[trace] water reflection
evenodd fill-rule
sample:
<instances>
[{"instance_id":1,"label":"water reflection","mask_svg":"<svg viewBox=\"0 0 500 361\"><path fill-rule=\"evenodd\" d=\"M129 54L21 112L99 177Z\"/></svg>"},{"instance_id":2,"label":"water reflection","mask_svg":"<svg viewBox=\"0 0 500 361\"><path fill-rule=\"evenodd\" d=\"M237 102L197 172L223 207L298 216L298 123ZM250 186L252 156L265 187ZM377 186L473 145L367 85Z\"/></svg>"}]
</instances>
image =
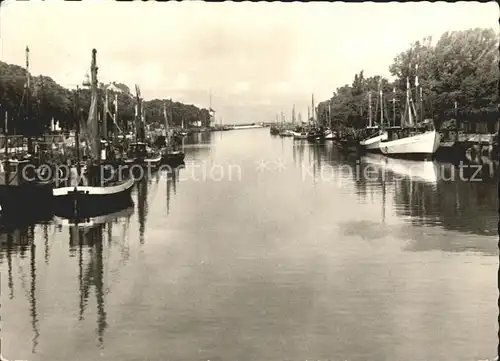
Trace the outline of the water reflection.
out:
<instances>
[{"instance_id":1,"label":"water reflection","mask_svg":"<svg viewBox=\"0 0 500 361\"><path fill-rule=\"evenodd\" d=\"M0 261L7 257L7 286L9 291L8 295L9 299L15 299L15 289L13 273L13 258L15 253L19 252L20 258L25 259L29 248L29 279L30 277L29 289L27 289L26 279L26 275L23 262L18 264L18 273L20 277L21 287L25 292L29 301L29 309L30 321L33 334L32 341L32 353L35 353L38 343L38 339L40 335L37 307L37 299L36 295L37 291L36 254L36 246L34 240L34 226L32 225L22 229L18 229L8 233L4 233L0 234Z\"/></svg>"},{"instance_id":2,"label":"water reflection","mask_svg":"<svg viewBox=\"0 0 500 361\"><path fill-rule=\"evenodd\" d=\"M81 221L64 219L56 217L55 222L60 229L64 226L68 227L70 250L71 255L77 254L78 260L79 307L78 320L83 322L85 312L87 308L89 301L91 287L93 286L95 291L97 316L97 325L96 330L98 346L102 348L104 343L104 333L107 326L107 315L105 307L105 296L109 291L109 286L106 291L104 287L105 282L104 277L104 258L110 259L104 256L104 234L106 229L108 236L108 245L110 251L112 245L110 241L113 239L113 225L121 221L127 228L130 218L134 212L134 206L128 208L114 213ZM118 239L123 243L127 237L125 232Z\"/></svg>"},{"instance_id":3,"label":"water reflection","mask_svg":"<svg viewBox=\"0 0 500 361\"><path fill-rule=\"evenodd\" d=\"M176 192L177 183L179 180L179 174L182 167L177 167L170 172L168 173L166 183L166 212L168 216L170 213L170 204L172 190L175 196Z\"/></svg>"},{"instance_id":4,"label":"water reflection","mask_svg":"<svg viewBox=\"0 0 500 361\"><path fill-rule=\"evenodd\" d=\"M497 185L487 180L496 179L496 169L493 163L487 167L472 167L466 164L461 166L448 163L439 163L435 161L420 162L395 159L374 155L361 157L361 170L367 170L369 165L375 172L368 171L356 180L356 189L359 196L366 197L367 193L379 192L386 186L392 190L395 214L405 218L414 224L437 226L451 230L479 235L493 235L497 226L497 202L496 197L491 197L495 192Z\"/></svg>"},{"instance_id":5,"label":"water reflection","mask_svg":"<svg viewBox=\"0 0 500 361\"><path fill-rule=\"evenodd\" d=\"M147 179L142 179L137 182L137 208L138 212L139 232L139 240L141 245L144 244L144 237L145 227L147 219L148 205L148 183Z\"/></svg>"}]
</instances>

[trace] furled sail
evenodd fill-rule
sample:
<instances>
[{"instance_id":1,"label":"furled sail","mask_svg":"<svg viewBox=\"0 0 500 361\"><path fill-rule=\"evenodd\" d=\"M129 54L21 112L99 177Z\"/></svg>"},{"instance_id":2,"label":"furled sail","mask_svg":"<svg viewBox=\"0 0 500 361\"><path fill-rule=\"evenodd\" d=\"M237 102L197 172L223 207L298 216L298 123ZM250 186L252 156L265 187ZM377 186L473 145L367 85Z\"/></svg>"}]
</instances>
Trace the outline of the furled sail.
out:
<instances>
[{"instance_id":1,"label":"furled sail","mask_svg":"<svg viewBox=\"0 0 500 361\"><path fill-rule=\"evenodd\" d=\"M100 156L100 140L97 117L98 111L97 77L96 55L96 51L94 48L92 52L91 77L91 81L90 85L91 93L91 99L89 112L87 122L83 124L82 129L86 139L85 138L90 153L90 157L95 160L98 160Z\"/></svg>"}]
</instances>

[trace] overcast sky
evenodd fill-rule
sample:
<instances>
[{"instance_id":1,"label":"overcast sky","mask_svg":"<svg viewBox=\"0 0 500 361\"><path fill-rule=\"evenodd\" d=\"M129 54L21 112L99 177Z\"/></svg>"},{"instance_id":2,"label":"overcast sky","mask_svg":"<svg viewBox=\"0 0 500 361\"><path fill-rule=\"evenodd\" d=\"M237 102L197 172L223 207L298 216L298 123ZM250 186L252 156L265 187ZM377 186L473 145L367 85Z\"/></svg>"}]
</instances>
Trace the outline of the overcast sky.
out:
<instances>
[{"instance_id":1,"label":"overcast sky","mask_svg":"<svg viewBox=\"0 0 500 361\"><path fill-rule=\"evenodd\" d=\"M45 74L64 86L73 87L82 80L89 67L92 48L96 48L100 82L116 80L125 83L131 88L138 82L145 98L168 98L208 108L210 88L217 121L221 116L224 123L264 121L274 120L277 113L283 110L288 117L294 104L304 118L313 92L317 101L326 100L337 87L351 82L355 73L363 69L367 76L378 74L389 77L388 67L398 53L407 49L410 43L431 34L435 40L446 31L482 27L498 28L498 5L494 3L391 3L385 4L363 3L357 4L335 3L206 3L193 1L160 3L150 2L119 3L112 0L87 0L80 2L66 2L57 0L35 1L3 1L0 8L1 28L1 61L24 65L24 49L27 44L31 51L31 70L34 75Z\"/></svg>"}]
</instances>

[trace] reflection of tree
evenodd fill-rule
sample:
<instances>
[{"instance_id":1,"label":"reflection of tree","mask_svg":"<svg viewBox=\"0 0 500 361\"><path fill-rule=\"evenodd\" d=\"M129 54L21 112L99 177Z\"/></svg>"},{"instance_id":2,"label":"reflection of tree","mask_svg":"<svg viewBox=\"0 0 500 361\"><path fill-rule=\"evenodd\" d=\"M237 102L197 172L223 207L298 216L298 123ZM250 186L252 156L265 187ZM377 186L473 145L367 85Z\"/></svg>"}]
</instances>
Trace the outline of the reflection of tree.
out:
<instances>
[{"instance_id":1,"label":"reflection of tree","mask_svg":"<svg viewBox=\"0 0 500 361\"><path fill-rule=\"evenodd\" d=\"M436 185L428 184L405 178L399 184L400 191L395 193L396 213L405 216L410 216L414 222L425 224L434 224L439 223L447 229L482 234L488 233L496 227L497 215L496 197L491 195L496 193L496 185L480 182L472 182L459 180L451 181L440 180Z\"/></svg>"},{"instance_id":2,"label":"reflection of tree","mask_svg":"<svg viewBox=\"0 0 500 361\"><path fill-rule=\"evenodd\" d=\"M480 174L475 176L482 181L470 181L476 168L463 168L460 176L460 169L450 164L436 163L437 176L435 182L426 182L416 177L420 174L397 174L385 168L383 163L372 163L378 168L379 176L368 179L364 177L360 177L354 181L357 195L363 197L368 192L383 192L383 184L390 189L394 195L395 211L397 215L410 218L412 223L424 225L439 225L450 230L475 233L480 235L490 233L497 227L497 205L496 196L497 184L489 181L492 177L492 167L485 167ZM391 164L406 169L403 161L391 159ZM371 164L371 162L361 164L361 170ZM422 172L426 173L426 168L422 166ZM414 172L420 168L412 168Z\"/></svg>"}]
</instances>

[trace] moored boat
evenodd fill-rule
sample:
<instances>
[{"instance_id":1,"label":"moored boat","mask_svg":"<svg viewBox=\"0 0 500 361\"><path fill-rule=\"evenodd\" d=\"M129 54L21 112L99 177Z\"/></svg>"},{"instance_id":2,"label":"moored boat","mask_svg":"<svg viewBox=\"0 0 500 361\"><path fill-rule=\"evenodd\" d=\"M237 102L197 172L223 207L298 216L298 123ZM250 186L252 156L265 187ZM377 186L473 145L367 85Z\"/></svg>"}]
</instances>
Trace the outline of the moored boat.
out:
<instances>
[{"instance_id":1,"label":"moored boat","mask_svg":"<svg viewBox=\"0 0 500 361\"><path fill-rule=\"evenodd\" d=\"M44 174L43 169L39 167L39 162L30 154L33 150L31 137L28 137L28 155L19 159L15 159L11 158L9 146L8 127L8 114L6 111L4 128L5 136L5 155L4 160L0 161L0 212L3 219L21 217L28 217L40 211L37 206L41 205L44 209L49 209L52 198L52 190L54 186L54 178L53 169L44 167L47 174ZM31 116L30 91L29 52L29 48L26 46L26 70L25 68L26 81L24 89L23 99L26 99L26 103L21 104L26 107L28 120ZM23 145L20 149L24 150Z\"/></svg>"},{"instance_id":2,"label":"moored boat","mask_svg":"<svg viewBox=\"0 0 500 361\"><path fill-rule=\"evenodd\" d=\"M438 132L432 127L427 128L410 128L394 132L388 131L388 139L380 141L379 146L382 153L389 156L395 156L415 158L426 157L432 157L438 149L440 144L440 137ZM402 135L399 139L398 133Z\"/></svg>"},{"instance_id":3,"label":"moored boat","mask_svg":"<svg viewBox=\"0 0 500 361\"><path fill-rule=\"evenodd\" d=\"M335 140L336 138L336 133L330 129L328 127L324 132L324 139L327 140Z\"/></svg>"},{"instance_id":4,"label":"moored boat","mask_svg":"<svg viewBox=\"0 0 500 361\"><path fill-rule=\"evenodd\" d=\"M91 100L88 120L83 125L83 134L89 147L89 162L86 168L86 174L81 177L79 163L79 141L77 141L77 166L73 170L69 186L56 187L52 191L55 215L71 218L90 217L104 214L126 207L131 201L131 190L135 180L128 177L122 172L112 168L110 171L111 175L107 176L102 172L104 166L101 160L101 137L98 130L97 107L98 98L97 93L98 83L97 79L96 50L93 48L91 67ZM76 105L77 123L77 139L79 139L80 118L78 105Z\"/></svg>"},{"instance_id":5,"label":"moored boat","mask_svg":"<svg viewBox=\"0 0 500 361\"><path fill-rule=\"evenodd\" d=\"M439 134L436 130L432 119L427 119L417 122L419 117L423 120L423 110L422 103L423 99L422 92L422 88L418 84L418 72L415 78L415 86L420 92L420 97L419 101L420 111L418 115L411 95L410 82L407 77L405 112L401 120L401 130L395 130L392 129L388 131L387 139L381 140L379 146L382 153L389 156L413 158L428 158L433 157L439 148L441 139ZM418 63L416 67L418 71Z\"/></svg>"},{"instance_id":6,"label":"moored boat","mask_svg":"<svg viewBox=\"0 0 500 361\"><path fill-rule=\"evenodd\" d=\"M131 143L128 149L124 163L130 168L134 167L134 169L141 167L147 168L149 170L156 170L160 165L162 158L162 156L160 152L150 147L145 141L145 109L144 109L139 86L136 85L136 142Z\"/></svg>"},{"instance_id":7,"label":"moored boat","mask_svg":"<svg viewBox=\"0 0 500 361\"><path fill-rule=\"evenodd\" d=\"M300 140L307 139L308 133L305 131L295 131L293 132L292 132L294 140L295 139Z\"/></svg>"},{"instance_id":8,"label":"moored boat","mask_svg":"<svg viewBox=\"0 0 500 361\"><path fill-rule=\"evenodd\" d=\"M165 136L164 143L161 149L161 163L173 167L183 164L185 156L184 152L181 151L174 148L174 143L171 138L170 129L169 119L166 108L166 104L164 102L164 108L163 108L165 124ZM170 120L172 117L172 107L170 107ZM172 102L170 99L170 105Z\"/></svg>"}]
</instances>

